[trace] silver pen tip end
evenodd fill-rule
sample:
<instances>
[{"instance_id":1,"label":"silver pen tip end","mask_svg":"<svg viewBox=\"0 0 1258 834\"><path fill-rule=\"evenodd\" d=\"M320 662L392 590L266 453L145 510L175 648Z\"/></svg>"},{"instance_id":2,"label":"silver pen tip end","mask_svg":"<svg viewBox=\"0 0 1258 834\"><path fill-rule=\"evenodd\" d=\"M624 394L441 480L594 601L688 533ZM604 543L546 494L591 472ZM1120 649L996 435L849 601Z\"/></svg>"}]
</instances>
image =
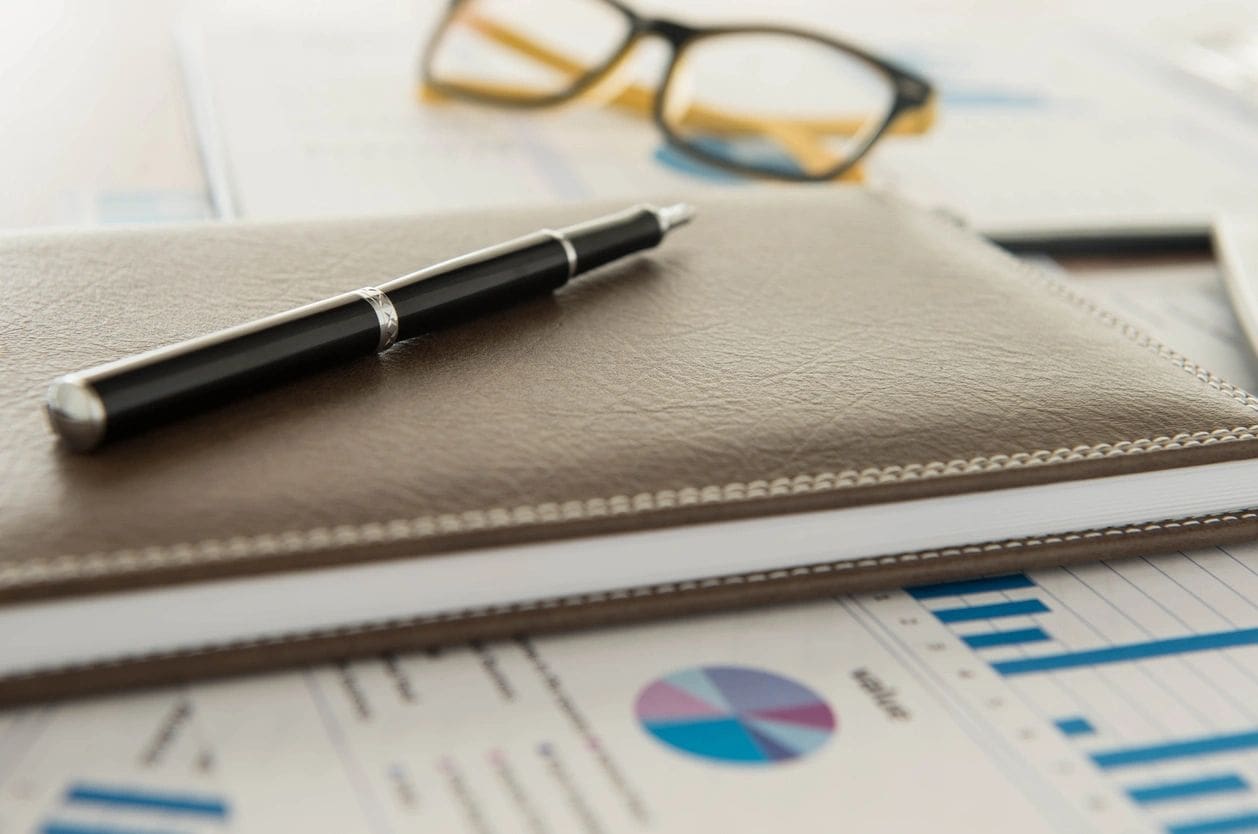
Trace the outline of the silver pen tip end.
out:
<instances>
[{"instance_id":1,"label":"silver pen tip end","mask_svg":"<svg viewBox=\"0 0 1258 834\"><path fill-rule=\"evenodd\" d=\"M52 381L46 397L46 412L51 426L68 448L74 451L87 451L98 445L104 436L106 417L104 405L96 391L88 384L71 375Z\"/></svg>"},{"instance_id":2,"label":"silver pen tip end","mask_svg":"<svg viewBox=\"0 0 1258 834\"><path fill-rule=\"evenodd\" d=\"M692 205L685 203L678 203L662 207L656 210L657 215L660 221L662 228L665 233L679 226L684 225L692 220L695 214L695 209Z\"/></svg>"}]
</instances>

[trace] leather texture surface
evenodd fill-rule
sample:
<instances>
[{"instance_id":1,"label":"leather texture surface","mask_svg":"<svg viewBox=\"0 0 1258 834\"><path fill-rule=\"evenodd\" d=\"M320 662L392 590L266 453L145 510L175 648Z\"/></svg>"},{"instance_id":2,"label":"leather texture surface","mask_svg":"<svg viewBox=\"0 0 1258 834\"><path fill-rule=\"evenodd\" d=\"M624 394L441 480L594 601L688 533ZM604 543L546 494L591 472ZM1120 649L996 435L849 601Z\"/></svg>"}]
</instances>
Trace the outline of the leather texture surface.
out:
<instances>
[{"instance_id":1,"label":"leather texture surface","mask_svg":"<svg viewBox=\"0 0 1258 834\"><path fill-rule=\"evenodd\" d=\"M418 554L484 544L849 504L1166 467L1256 454L1254 400L1069 296L1057 284L945 222L860 190L842 188L702 202L697 219L658 248L586 276L556 295L347 364L82 457L61 450L45 424L41 399L51 378L389 278L519 234L586 219L621 204L411 218L8 236L0 240L0 599L244 571Z\"/></svg>"}]
</instances>

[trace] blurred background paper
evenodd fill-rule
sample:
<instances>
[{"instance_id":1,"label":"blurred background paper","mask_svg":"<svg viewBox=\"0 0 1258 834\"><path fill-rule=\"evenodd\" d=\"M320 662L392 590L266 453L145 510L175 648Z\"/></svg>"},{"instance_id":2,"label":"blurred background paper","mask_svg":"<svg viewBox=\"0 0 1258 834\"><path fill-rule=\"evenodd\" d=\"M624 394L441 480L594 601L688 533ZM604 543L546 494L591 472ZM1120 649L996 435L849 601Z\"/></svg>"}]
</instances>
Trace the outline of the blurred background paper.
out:
<instances>
[{"instance_id":1,"label":"blurred background paper","mask_svg":"<svg viewBox=\"0 0 1258 834\"><path fill-rule=\"evenodd\" d=\"M418 98L417 69L422 30L414 26L375 26L358 30L270 28L233 22L186 33L185 59L199 132L209 168L223 171L211 181L215 202L226 217L295 217L435 210L660 193L737 180L736 176L713 172L695 177L691 163L661 164L657 158L668 156L650 123L598 109L566 108L538 115L460 104L423 105Z\"/></svg>"},{"instance_id":2,"label":"blurred background paper","mask_svg":"<svg viewBox=\"0 0 1258 834\"><path fill-rule=\"evenodd\" d=\"M1143 27L1123 27L1115 6L1085 17L1063 14L1057 5L1020 4L1016 14L996 4L940 5L907 2L845 5L793 0L759 16L843 35L924 74L941 88L939 123L926 137L893 137L878 145L867 164L869 181L931 206L948 208L985 232L1009 235L1063 231L1206 229L1214 212L1244 206L1258 187L1258 107L1185 70L1174 58L1196 41L1166 42L1179 12L1146 10ZM603 108L579 106L534 114L461 104L421 105L416 94L418 58L427 34L443 6L434 0L413 6L381 4L349 21L330 15L279 25L244 11L209 15L183 30L184 59L202 145L216 177L213 196L224 213L242 217L285 217L428 210L595 196L616 197L700 188L774 187L694 163L667 147L649 124ZM726 4L688 0L667 5L666 15L693 21L730 20ZM648 84L658 76L663 54L652 44L640 52L632 70Z\"/></svg>"}]
</instances>

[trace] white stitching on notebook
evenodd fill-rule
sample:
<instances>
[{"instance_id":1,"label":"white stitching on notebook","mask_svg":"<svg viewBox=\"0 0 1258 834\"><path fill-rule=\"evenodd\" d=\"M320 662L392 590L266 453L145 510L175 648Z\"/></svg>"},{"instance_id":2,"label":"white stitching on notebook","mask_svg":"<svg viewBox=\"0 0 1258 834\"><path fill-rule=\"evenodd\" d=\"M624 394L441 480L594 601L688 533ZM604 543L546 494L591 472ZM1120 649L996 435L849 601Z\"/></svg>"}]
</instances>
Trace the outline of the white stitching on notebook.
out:
<instances>
[{"instance_id":1,"label":"white stitching on notebook","mask_svg":"<svg viewBox=\"0 0 1258 834\"><path fill-rule=\"evenodd\" d=\"M1108 325L1116 328L1125 336L1140 345L1148 348L1206 384L1253 410L1258 410L1258 398L1221 378L1161 343L1136 327L1098 306L1091 300L1080 296L1060 281L1021 262L1016 262L1027 269L1033 280L1037 280L1049 291L1061 296L1087 311Z\"/></svg>"},{"instance_id":2,"label":"white stitching on notebook","mask_svg":"<svg viewBox=\"0 0 1258 834\"><path fill-rule=\"evenodd\" d=\"M473 511L375 523L246 536L9 563L0 566L0 588L116 573L200 563L230 561L257 555L277 555L421 539L443 534L618 515L675 507L820 492L860 486L1029 467L1255 439L1258 435L1258 426L1092 446L920 465L899 466L743 483L652 493L520 507L513 510Z\"/></svg>"},{"instance_id":3,"label":"white stitching on notebook","mask_svg":"<svg viewBox=\"0 0 1258 834\"><path fill-rule=\"evenodd\" d=\"M1126 526L1000 541L983 544L912 552L877 558L824 563L779 570L732 575L656 585L597 592L526 602L439 613L417 617L399 618L311 631L279 633L253 639L109 659L85 664L33 669L0 676L0 683L9 683L60 672L81 672L174 658L192 658L209 654L284 644L297 640L351 637L398 628L404 628L547 609L569 608L633 598L660 596L694 590L708 590L729 585L752 584L795 577L840 572L856 568L957 557L1066 543L1094 538L1117 537L1258 519L1258 510L1245 510L1232 513L1192 517Z\"/></svg>"},{"instance_id":4,"label":"white stitching on notebook","mask_svg":"<svg viewBox=\"0 0 1258 834\"><path fill-rule=\"evenodd\" d=\"M243 536L0 563L0 588L198 563L225 562L257 556L318 551L338 547L421 539L466 531L549 523L653 511L697 504L718 503L819 492L827 490L1103 458L1258 438L1258 424L1245 426L1065 448L942 461L823 473L644 493L481 510ZM993 260L1017 267L1045 289L1069 301L1227 397L1258 413L1258 398L1229 383L1071 290L1052 276L993 248L988 251Z\"/></svg>"}]
</instances>

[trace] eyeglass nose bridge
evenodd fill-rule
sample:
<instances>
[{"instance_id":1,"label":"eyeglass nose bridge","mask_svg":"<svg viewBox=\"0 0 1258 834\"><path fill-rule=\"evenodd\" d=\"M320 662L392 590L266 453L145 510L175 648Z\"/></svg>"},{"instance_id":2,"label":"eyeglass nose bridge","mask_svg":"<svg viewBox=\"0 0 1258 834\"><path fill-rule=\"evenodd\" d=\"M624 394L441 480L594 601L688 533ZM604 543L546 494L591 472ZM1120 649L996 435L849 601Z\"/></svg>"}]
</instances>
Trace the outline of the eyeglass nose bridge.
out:
<instances>
[{"instance_id":1,"label":"eyeglass nose bridge","mask_svg":"<svg viewBox=\"0 0 1258 834\"><path fill-rule=\"evenodd\" d=\"M675 50L679 48L687 41L699 34L699 29L674 20L662 18L650 18L636 20L636 36L641 37L654 35L666 40Z\"/></svg>"}]
</instances>

